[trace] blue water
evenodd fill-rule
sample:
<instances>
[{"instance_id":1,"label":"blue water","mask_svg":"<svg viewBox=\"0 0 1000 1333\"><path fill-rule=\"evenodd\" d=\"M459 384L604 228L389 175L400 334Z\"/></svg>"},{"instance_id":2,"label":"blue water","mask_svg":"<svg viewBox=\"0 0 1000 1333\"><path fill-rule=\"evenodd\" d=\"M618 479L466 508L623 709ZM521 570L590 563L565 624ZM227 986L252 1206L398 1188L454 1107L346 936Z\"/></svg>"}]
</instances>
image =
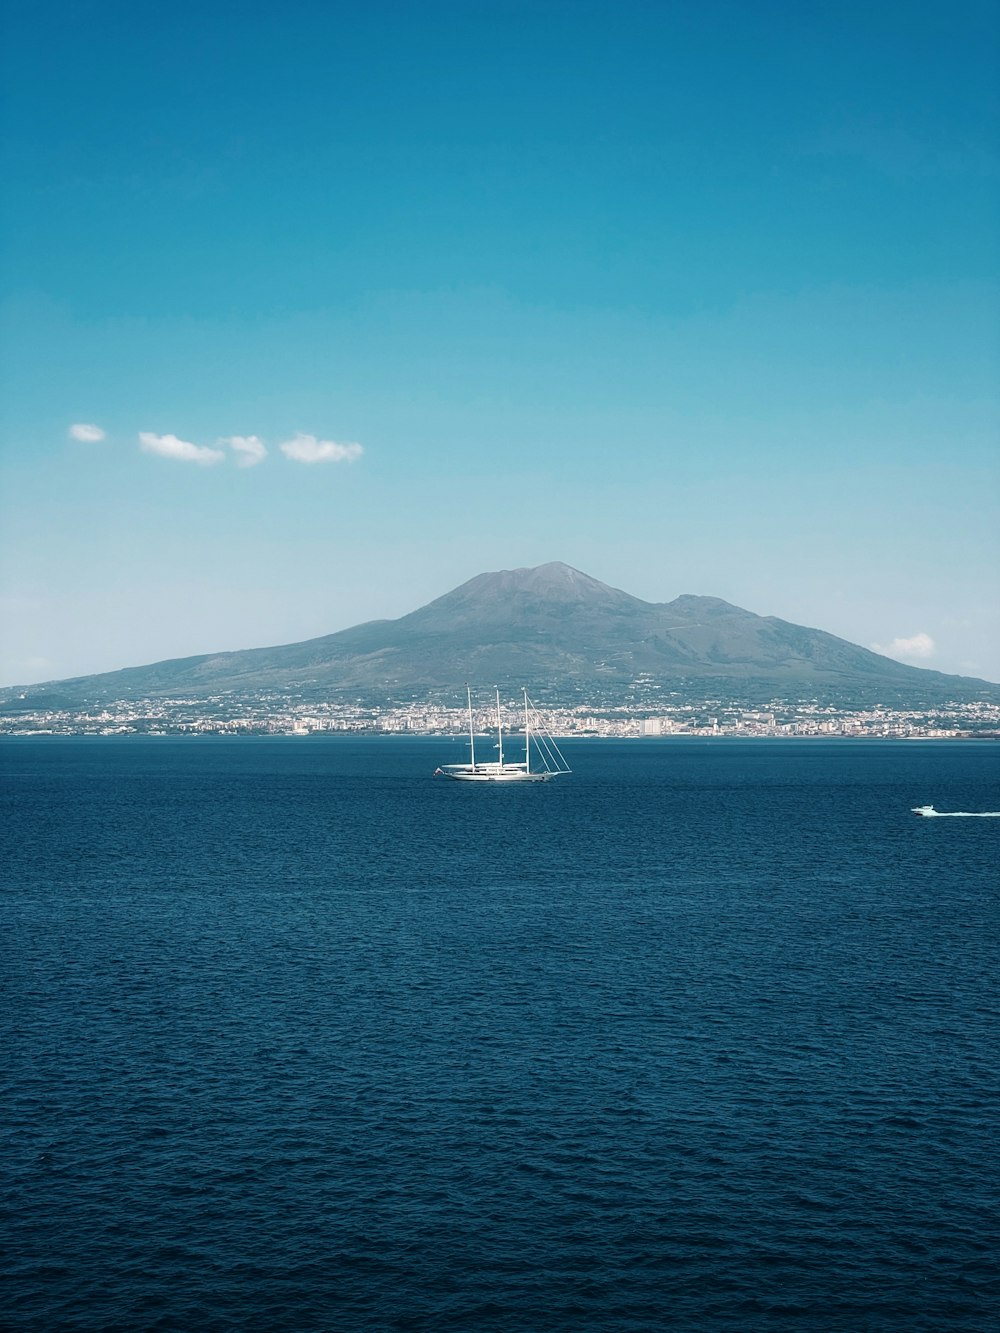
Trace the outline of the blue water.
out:
<instances>
[{"instance_id":1,"label":"blue water","mask_svg":"<svg viewBox=\"0 0 1000 1333\"><path fill-rule=\"evenodd\" d=\"M4 1328L16 1330L567 1330L977 1330L995 1329L1000 1312L997 1142L1000 1138L999 820L918 820L908 808L932 801L939 810L1000 810L1000 746L975 742L580 742L566 746L574 775L537 787L470 786L430 778L436 764L462 758L448 740L50 739L0 745L2 906Z\"/></svg>"}]
</instances>

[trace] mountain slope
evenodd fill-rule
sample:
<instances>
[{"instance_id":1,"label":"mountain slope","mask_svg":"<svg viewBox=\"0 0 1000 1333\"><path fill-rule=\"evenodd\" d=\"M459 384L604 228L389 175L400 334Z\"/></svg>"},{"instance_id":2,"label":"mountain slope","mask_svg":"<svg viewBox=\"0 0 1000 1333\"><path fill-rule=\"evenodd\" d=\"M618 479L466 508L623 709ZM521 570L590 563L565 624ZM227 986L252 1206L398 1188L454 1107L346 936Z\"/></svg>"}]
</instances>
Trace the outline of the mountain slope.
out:
<instances>
[{"instance_id":1,"label":"mountain slope","mask_svg":"<svg viewBox=\"0 0 1000 1333\"><path fill-rule=\"evenodd\" d=\"M648 688L714 697L855 697L921 703L973 697L1000 698L1000 686L903 665L824 632L757 615L716 598L684 595L668 603L648 603L560 563L482 574L400 619L368 622L334 634L296 644L179 659L28 689L22 707L47 693L67 703L131 697L199 697L226 692L292 692L308 697L359 693L371 698L455 697L465 681L520 685L567 700L625 695L640 677Z\"/></svg>"}]
</instances>

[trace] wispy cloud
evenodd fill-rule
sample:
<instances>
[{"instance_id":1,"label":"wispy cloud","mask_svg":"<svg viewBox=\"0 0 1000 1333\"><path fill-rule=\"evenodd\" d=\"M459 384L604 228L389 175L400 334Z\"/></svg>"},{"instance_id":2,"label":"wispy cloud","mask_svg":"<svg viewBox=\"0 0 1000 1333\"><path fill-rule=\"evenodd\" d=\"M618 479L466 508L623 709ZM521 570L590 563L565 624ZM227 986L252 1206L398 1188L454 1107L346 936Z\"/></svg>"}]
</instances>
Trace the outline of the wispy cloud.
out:
<instances>
[{"instance_id":1,"label":"wispy cloud","mask_svg":"<svg viewBox=\"0 0 1000 1333\"><path fill-rule=\"evenodd\" d=\"M140 448L146 452L181 461L193 462L204 466L222 462L226 454L220 449L202 446L180 439L173 434L159 435L148 432L139 432Z\"/></svg>"},{"instance_id":2,"label":"wispy cloud","mask_svg":"<svg viewBox=\"0 0 1000 1333\"><path fill-rule=\"evenodd\" d=\"M220 444L227 445L235 452L237 465L242 468L246 468L254 466L263 460L267 455L267 450L262 440L255 435L226 437L220 440Z\"/></svg>"},{"instance_id":3,"label":"wispy cloud","mask_svg":"<svg viewBox=\"0 0 1000 1333\"><path fill-rule=\"evenodd\" d=\"M361 444L319 440L313 435L298 433L293 439L280 444L279 448L289 459L308 464L320 462L350 462L362 456L363 450Z\"/></svg>"},{"instance_id":4,"label":"wispy cloud","mask_svg":"<svg viewBox=\"0 0 1000 1333\"><path fill-rule=\"evenodd\" d=\"M925 632L920 632L910 637L898 637L892 640L890 644L884 646L876 643L871 644L872 650L888 657L899 659L925 659L930 657L936 652L936 644L932 637Z\"/></svg>"},{"instance_id":5,"label":"wispy cloud","mask_svg":"<svg viewBox=\"0 0 1000 1333\"><path fill-rule=\"evenodd\" d=\"M73 440L88 443L94 443L102 441L106 438L106 432L96 424L86 423L75 423L70 426L68 433Z\"/></svg>"}]
</instances>

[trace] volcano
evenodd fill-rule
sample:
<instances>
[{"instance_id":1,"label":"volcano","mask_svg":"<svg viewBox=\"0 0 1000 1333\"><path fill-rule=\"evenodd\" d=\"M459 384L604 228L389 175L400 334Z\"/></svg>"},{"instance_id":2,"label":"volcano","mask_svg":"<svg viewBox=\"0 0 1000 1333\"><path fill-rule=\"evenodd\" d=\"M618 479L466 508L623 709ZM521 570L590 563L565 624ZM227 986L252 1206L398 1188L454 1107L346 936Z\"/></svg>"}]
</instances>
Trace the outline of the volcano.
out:
<instances>
[{"instance_id":1,"label":"volcano","mask_svg":"<svg viewBox=\"0 0 1000 1333\"><path fill-rule=\"evenodd\" d=\"M385 702L458 697L464 682L528 688L535 696L568 702L633 700L638 686L647 694L746 700L780 698L918 707L978 698L1000 701L1000 685L904 665L823 631L756 614L711 596L683 595L663 604L648 602L607 585L561 562L483 574L399 619L373 621L302 643L195 656L4 692L4 707L76 706L115 699L181 697L195 699L221 694L270 692L307 698L364 698Z\"/></svg>"}]
</instances>

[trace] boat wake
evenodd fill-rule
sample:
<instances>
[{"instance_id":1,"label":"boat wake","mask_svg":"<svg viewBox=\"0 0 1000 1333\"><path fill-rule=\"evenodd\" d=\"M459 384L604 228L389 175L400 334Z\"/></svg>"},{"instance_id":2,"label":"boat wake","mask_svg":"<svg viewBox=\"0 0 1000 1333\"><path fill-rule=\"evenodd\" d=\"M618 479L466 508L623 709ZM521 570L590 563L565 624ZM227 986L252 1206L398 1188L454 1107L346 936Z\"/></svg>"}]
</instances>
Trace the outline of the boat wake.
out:
<instances>
[{"instance_id":1,"label":"boat wake","mask_svg":"<svg viewBox=\"0 0 1000 1333\"><path fill-rule=\"evenodd\" d=\"M912 813L925 817L951 817L974 818L1000 818L1000 811L992 812L967 812L963 811L949 812L939 812L931 805L912 808Z\"/></svg>"}]
</instances>

